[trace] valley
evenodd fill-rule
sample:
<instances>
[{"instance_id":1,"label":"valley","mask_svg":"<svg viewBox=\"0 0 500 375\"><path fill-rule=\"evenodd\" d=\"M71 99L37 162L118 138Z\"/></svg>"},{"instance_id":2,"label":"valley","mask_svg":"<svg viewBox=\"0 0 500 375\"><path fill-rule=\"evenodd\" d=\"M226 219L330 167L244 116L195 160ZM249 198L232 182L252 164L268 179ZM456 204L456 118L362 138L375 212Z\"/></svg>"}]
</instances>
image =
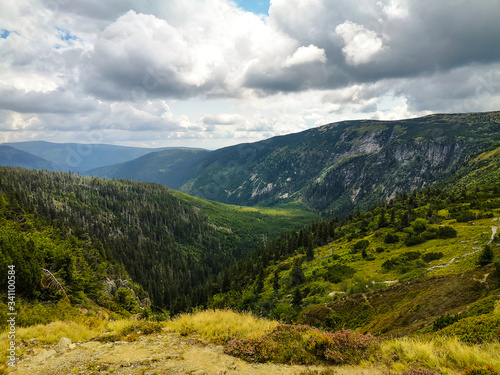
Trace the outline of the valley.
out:
<instances>
[{"instance_id":1,"label":"valley","mask_svg":"<svg viewBox=\"0 0 500 375\"><path fill-rule=\"evenodd\" d=\"M500 339L500 240L497 230L500 223L500 120L499 113L440 115L394 122L364 121L337 123L269 140L211 151L196 149L165 149L89 171L107 178L64 172L9 146L0 146L10 158L27 162L0 168L0 268L5 271L9 265L16 264L20 365L14 373L163 373L248 373L347 374L351 373L396 374L476 374L474 369L493 375L500 371L497 346ZM67 337L76 345L59 353L59 339ZM124 349L136 360L119 361L116 351ZM0 302L0 312L8 313L6 301ZM24 169L32 161L40 163Z\"/></svg>"}]
</instances>

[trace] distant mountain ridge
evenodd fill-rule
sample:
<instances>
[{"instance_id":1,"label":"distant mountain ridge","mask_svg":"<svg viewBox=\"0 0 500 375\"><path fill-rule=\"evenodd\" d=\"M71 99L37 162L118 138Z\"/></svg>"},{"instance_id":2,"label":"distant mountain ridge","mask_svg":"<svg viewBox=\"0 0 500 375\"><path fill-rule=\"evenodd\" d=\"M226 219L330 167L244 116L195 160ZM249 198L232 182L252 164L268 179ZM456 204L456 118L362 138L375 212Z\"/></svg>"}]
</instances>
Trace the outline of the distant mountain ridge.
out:
<instances>
[{"instance_id":1,"label":"distant mountain ridge","mask_svg":"<svg viewBox=\"0 0 500 375\"><path fill-rule=\"evenodd\" d=\"M24 142L6 143L2 144L33 155L51 162L55 163L55 169L50 170L83 172L92 169L124 162L135 159L152 152L170 149L186 149L184 148L173 148L169 147L157 148L145 148L120 146L105 144L54 143L41 141ZM40 169L35 167L26 166L27 168Z\"/></svg>"},{"instance_id":2,"label":"distant mountain ridge","mask_svg":"<svg viewBox=\"0 0 500 375\"><path fill-rule=\"evenodd\" d=\"M18 167L34 169L43 169L51 171L59 170L65 166L58 163L49 161L34 155L27 152L22 151L10 146L0 144L0 165L14 167Z\"/></svg>"},{"instance_id":3,"label":"distant mountain ridge","mask_svg":"<svg viewBox=\"0 0 500 375\"><path fill-rule=\"evenodd\" d=\"M194 168L176 168L180 164L201 160L210 152L206 150L190 149L168 149L160 151L148 153L136 159L113 165L98 168L85 172L86 175L95 176L103 178L111 178L116 177L148 182L156 182L171 187L180 187L186 179L195 178L197 170Z\"/></svg>"},{"instance_id":4,"label":"distant mountain ridge","mask_svg":"<svg viewBox=\"0 0 500 375\"><path fill-rule=\"evenodd\" d=\"M463 163L474 155L500 143L500 112L455 114L440 114L405 120L389 121L364 120L333 123L298 133L275 137L259 142L228 147L209 152L199 153L192 157L172 161L169 155L151 154L139 162L133 161L119 167L107 168L106 177L126 177L132 179L139 179L147 177L146 181L153 181L201 198L239 205L276 205L299 204L320 211L327 211L332 214L346 214L357 205L366 208L379 201L385 200L400 192L422 188L452 175ZM166 167L163 173L156 173L162 165L162 157ZM95 175L103 177L102 170L97 170ZM128 168L140 164L140 169Z\"/></svg>"}]
</instances>

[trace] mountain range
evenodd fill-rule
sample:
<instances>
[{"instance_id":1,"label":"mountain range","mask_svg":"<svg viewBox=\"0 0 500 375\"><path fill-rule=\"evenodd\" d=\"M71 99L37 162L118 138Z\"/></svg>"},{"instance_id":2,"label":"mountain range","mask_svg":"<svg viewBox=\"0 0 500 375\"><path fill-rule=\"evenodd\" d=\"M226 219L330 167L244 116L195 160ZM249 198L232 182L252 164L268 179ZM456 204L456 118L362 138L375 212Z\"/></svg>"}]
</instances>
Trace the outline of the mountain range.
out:
<instances>
[{"instance_id":1,"label":"mountain range","mask_svg":"<svg viewBox=\"0 0 500 375\"><path fill-rule=\"evenodd\" d=\"M44 169L62 171L70 171L82 173L88 170L108 165L120 163L137 158L151 152L164 150L170 148L144 148L119 146L104 144L62 143L55 143L43 141L29 141L25 142L3 143L2 146L9 146L23 152L31 154L48 162L47 167L38 159L26 160L23 166L32 169ZM26 159L25 154L21 154L17 157ZM0 165L9 165L4 163L0 159ZM12 159L16 160L17 156Z\"/></svg>"},{"instance_id":2,"label":"mountain range","mask_svg":"<svg viewBox=\"0 0 500 375\"><path fill-rule=\"evenodd\" d=\"M368 208L375 203L389 199L398 193L422 188L451 176L463 163L478 153L495 147L500 140L500 112L489 113L441 114L412 119L393 121L362 120L333 123L298 133L275 137L263 141L227 147L213 151L198 149L148 149L102 145L54 144L43 142L9 144L22 151L30 152L53 163L46 166L37 158L30 168L43 168L51 170L75 170L86 175L104 178L124 178L161 184L197 197L235 205L297 207L334 215L344 215L355 207Z\"/></svg>"},{"instance_id":3,"label":"mountain range","mask_svg":"<svg viewBox=\"0 0 500 375\"><path fill-rule=\"evenodd\" d=\"M445 336L464 345L483 345L500 340L500 234L500 112L429 116L412 120L339 122L299 133L212 151L197 149L163 149L86 172L91 176L55 171L61 164L6 145L0 146L0 160L12 166L0 168L0 272L7 274L15 267L17 295L22 307L16 322L22 327L61 320L80 321L87 325L121 317L158 320L199 309L245 311L287 324L263 338L238 343L239 334L228 334L229 321L220 321L227 349L235 356L251 356L271 352L257 343L275 338L280 342L269 342L272 352L283 353L309 336L300 333L322 329L339 336L351 332L376 335L386 348L400 335L411 351L423 346L415 339L439 343ZM181 335L190 335L198 315L181 314ZM106 327L104 339L140 340L137 336L113 333ZM146 150L120 150L121 159ZM388 361L399 361L392 350L383 350ZM0 299L0 311L9 311L6 296ZM119 149L96 147L101 156ZM458 369L476 361L468 359L455 363ZM44 144L46 154L62 145ZM491 363L500 371L500 362L480 361L481 367ZM0 279L0 288L8 289L8 279ZM280 332L291 340L289 345L276 335ZM499 351L481 346L484 355ZM405 374L439 374L419 371ZM97 174L114 179L100 179ZM216 200L244 205L231 205Z\"/></svg>"}]
</instances>

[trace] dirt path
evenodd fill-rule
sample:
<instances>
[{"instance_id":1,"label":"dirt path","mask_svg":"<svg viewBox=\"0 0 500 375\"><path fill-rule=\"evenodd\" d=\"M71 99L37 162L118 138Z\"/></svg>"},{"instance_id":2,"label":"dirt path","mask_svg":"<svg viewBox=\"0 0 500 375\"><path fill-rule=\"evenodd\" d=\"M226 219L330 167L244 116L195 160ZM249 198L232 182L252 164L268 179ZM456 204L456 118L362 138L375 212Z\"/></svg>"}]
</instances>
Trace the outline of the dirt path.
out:
<instances>
[{"instance_id":1,"label":"dirt path","mask_svg":"<svg viewBox=\"0 0 500 375\"><path fill-rule=\"evenodd\" d=\"M432 271L436 269L445 268L451 266L456 259L459 259L476 253L482 250L481 248L472 248L476 250L453 258L447 263L442 265L438 265L430 267L426 270L431 271ZM493 241L499 227L495 226L492 226L491 229L492 229L492 233L491 237L487 243L488 246L492 241Z\"/></svg>"},{"instance_id":2,"label":"dirt path","mask_svg":"<svg viewBox=\"0 0 500 375\"><path fill-rule=\"evenodd\" d=\"M492 226L492 234L490 240L486 243L489 244L493 241L497 231L498 227L496 226Z\"/></svg>"},{"instance_id":3,"label":"dirt path","mask_svg":"<svg viewBox=\"0 0 500 375\"><path fill-rule=\"evenodd\" d=\"M26 374L35 375L107 374L120 375L136 375L191 374L196 375L207 374L250 374L254 375L293 374L301 374L308 370L322 371L327 367L309 366L294 366L270 364L253 364L230 356L223 353L223 347L209 344L203 344L200 339L180 337L176 334L165 332L165 333L139 337L139 341L131 342L122 341L111 343L90 342L74 344L61 348L61 345L40 349L28 349L26 354L20 359L15 370L8 373L14 375ZM353 375L357 374L372 375L388 373L382 369L353 367L329 367L335 370L335 374Z\"/></svg>"}]
</instances>

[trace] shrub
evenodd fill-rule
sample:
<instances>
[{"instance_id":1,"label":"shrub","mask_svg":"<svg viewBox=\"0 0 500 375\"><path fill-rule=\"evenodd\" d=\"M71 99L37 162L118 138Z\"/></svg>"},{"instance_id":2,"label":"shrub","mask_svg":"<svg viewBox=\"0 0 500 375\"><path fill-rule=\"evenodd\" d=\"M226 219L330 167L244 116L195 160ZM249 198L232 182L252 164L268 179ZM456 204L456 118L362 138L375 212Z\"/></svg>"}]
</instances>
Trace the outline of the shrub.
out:
<instances>
[{"instance_id":1,"label":"shrub","mask_svg":"<svg viewBox=\"0 0 500 375\"><path fill-rule=\"evenodd\" d=\"M439 227L437 233L438 238L455 238L457 235L457 231L453 228L449 226L441 226L443 227Z\"/></svg>"},{"instance_id":2,"label":"shrub","mask_svg":"<svg viewBox=\"0 0 500 375\"><path fill-rule=\"evenodd\" d=\"M494 275L498 278L500 278L500 260L497 260L495 263L494 261L495 271Z\"/></svg>"},{"instance_id":3,"label":"shrub","mask_svg":"<svg viewBox=\"0 0 500 375\"><path fill-rule=\"evenodd\" d=\"M493 314L487 314L474 317L470 317L462 319L455 323L441 330L440 334L447 336L455 336L461 341L466 343L477 344L496 341L500 341L500 316L496 316Z\"/></svg>"},{"instance_id":4,"label":"shrub","mask_svg":"<svg viewBox=\"0 0 500 375\"><path fill-rule=\"evenodd\" d=\"M399 237L395 234L387 234L384 239L384 242L387 244L395 243L399 242Z\"/></svg>"},{"instance_id":5,"label":"shrub","mask_svg":"<svg viewBox=\"0 0 500 375\"><path fill-rule=\"evenodd\" d=\"M410 270L421 266L421 264L410 264L410 262L418 260L421 258L421 253L417 251L408 251L390 259L383 263L382 266L385 269L389 270L401 265L403 268L399 271L402 273L408 272Z\"/></svg>"},{"instance_id":6,"label":"shrub","mask_svg":"<svg viewBox=\"0 0 500 375\"><path fill-rule=\"evenodd\" d=\"M419 234L425 231L427 227L428 223L428 221L424 219L420 218L417 218L411 225L411 226L415 233Z\"/></svg>"},{"instance_id":7,"label":"shrub","mask_svg":"<svg viewBox=\"0 0 500 375\"><path fill-rule=\"evenodd\" d=\"M351 277L355 274L356 270L353 268L349 266L341 264L335 264L329 267L328 266L327 272L325 276L325 279L333 283L339 283L345 279Z\"/></svg>"},{"instance_id":8,"label":"shrub","mask_svg":"<svg viewBox=\"0 0 500 375\"><path fill-rule=\"evenodd\" d=\"M436 231L432 231L426 230L420 234L420 238L424 241L433 240L431 239L436 239L438 236Z\"/></svg>"},{"instance_id":9,"label":"shrub","mask_svg":"<svg viewBox=\"0 0 500 375\"><path fill-rule=\"evenodd\" d=\"M406 237L404 242L406 246L414 246L419 244L425 242L425 241L422 237L413 235L410 235Z\"/></svg>"},{"instance_id":10,"label":"shrub","mask_svg":"<svg viewBox=\"0 0 500 375\"><path fill-rule=\"evenodd\" d=\"M437 331L442 329L450 325L455 323L463 317L458 314L453 315L445 314L447 315L443 315L439 316L433 324L433 331Z\"/></svg>"},{"instance_id":11,"label":"shrub","mask_svg":"<svg viewBox=\"0 0 500 375\"><path fill-rule=\"evenodd\" d=\"M361 240L359 241L353 245L352 252L355 253L359 251L362 251L367 249L369 245L369 241L367 240Z\"/></svg>"},{"instance_id":12,"label":"shrub","mask_svg":"<svg viewBox=\"0 0 500 375\"><path fill-rule=\"evenodd\" d=\"M458 223L459 222L466 222L476 220L477 218L476 214L470 211L465 211L461 212L455 217Z\"/></svg>"},{"instance_id":13,"label":"shrub","mask_svg":"<svg viewBox=\"0 0 500 375\"><path fill-rule=\"evenodd\" d=\"M472 366L466 367L464 374L465 375L499 375L499 373L494 370L491 366L487 365L488 366L480 366L482 367L476 366Z\"/></svg>"},{"instance_id":14,"label":"shrub","mask_svg":"<svg viewBox=\"0 0 500 375\"><path fill-rule=\"evenodd\" d=\"M385 249L381 247L378 247L374 250L378 253L381 253L385 251Z\"/></svg>"},{"instance_id":15,"label":"shrub","mask_svg":"<svg viewBox=\"0 0 500 375\"><path fill-rule=\"evenodd\" d=\"M225 353L242 358L251 362L264 362L271 361L279 363L308 364L327 362L333 364L353 364L369 358L377 354L380 341L370 334L364 335L355 331L345 330L329 333L304 325L279 325L270 333L260 338L241 340L231 340L224 349Z\"/></svg>"},{"instance_id":16,"label":"shrub","mask_svg":"<svg viewBox=\"0 0 500 375\"><path fill-rule=\"evenodd\" d=\"M404 375L440 375L441 373L442 372L437 372L429 369L421 368L417 368L413 367L409 369L402 372L401 374Z\"/></svg>"},{"instance_id":17,"label":"shrub","mask_svg":"<svg viewBox=\"0 0 500 375\"><path fill-rule=\"evenodd\" d=\"M431 262L431 261L440 259L443 257L443 253L441 252L432 252L422 255L422 260L425 262Z\"/></svg>"}]
</instances>

